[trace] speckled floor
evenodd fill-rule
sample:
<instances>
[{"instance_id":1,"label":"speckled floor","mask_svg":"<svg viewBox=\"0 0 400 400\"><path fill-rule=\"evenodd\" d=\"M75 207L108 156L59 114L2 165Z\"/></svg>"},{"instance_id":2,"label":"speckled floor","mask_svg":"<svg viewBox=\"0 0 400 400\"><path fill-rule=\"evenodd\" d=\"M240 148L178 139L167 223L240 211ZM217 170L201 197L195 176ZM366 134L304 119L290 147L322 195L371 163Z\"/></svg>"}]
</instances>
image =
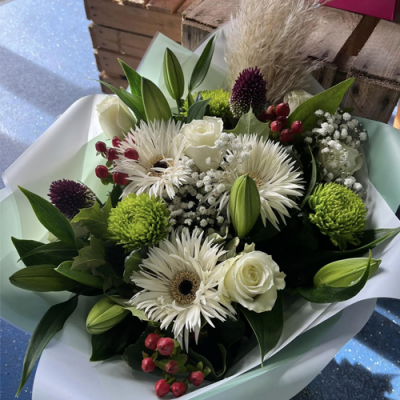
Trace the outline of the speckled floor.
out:
<instances>
[{"instance_id":1,"label":"speckled floor","mask_svg":"<svg viewBox=\"0 0 400 400\"><path fill-rule=\"evenodd\" d=\"M53 123L56 118L76 100L83 96L100 92L99 84L90 79L97 79L98 73L95 63L82 0L16 0L3 4L4 0L0 0L0 65L0 169L1 173L36 139ZM380 299L372 317L364 329L339 352L335 358L309 386L292 400L369 400L400 399L400 301ZM12 400L17 389L24 355L30 336L0 319L0 399ZM22 400L31 400L33 376L18 398ZM0 179L0 187L4 186Z\"/></svg>"}]
</instances>

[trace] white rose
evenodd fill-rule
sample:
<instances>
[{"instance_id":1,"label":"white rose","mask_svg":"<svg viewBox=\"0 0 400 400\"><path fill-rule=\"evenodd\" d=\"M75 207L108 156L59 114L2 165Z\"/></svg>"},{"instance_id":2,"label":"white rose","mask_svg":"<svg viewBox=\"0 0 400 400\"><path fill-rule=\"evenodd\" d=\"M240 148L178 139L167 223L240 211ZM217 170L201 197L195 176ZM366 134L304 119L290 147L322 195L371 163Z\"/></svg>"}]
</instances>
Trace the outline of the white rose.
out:
<instances>
[{"instance_id":1,"label":"white rose","mask_svg":"<svg viewBox=\"0 0 400 400\"><path fill-rule=\"evenodd\" d=\"M124 134L130 131L130 129L135 127L136 122L135 118L126 105L116 96L111 95L106 97L103 101L98 104L96 108L98 113L99 123L104 133L111 139L116 136L124 140Z\"/></svg>"},{"instance_id":2,"label":"white rose","mask_svg":"<svg viewBox=\"0 0 400 400\"><path fill-rule=\"evenodd\" d=\"M221 157L221 153L215 146L215 141L219 139L223 129L223 123L222 119L215 117L204 117L203 120L194 120L188 124L186 124L182 127L181 132L186 138L186 147L185 152L188 157L192 159L201 172L211 169L209 168L216 168L220 161ZM211 166L205 162L207 158L211 158Z\"/></svg>"},{"instance_id":3,"label":"white rose","mask_svg":"<svg viewBox=\"0 0 400 400\"><path fill-rule=\"evenodd\" d=\"M275 263L270 255L260 251L253 251L249 253L243 253L235 257L225 261L221 269L221 279L218 288L222 295L248 309L259 313L272 310L277 298L277 290L281 290L285 288L285 274L279 271L279 266Z\"/></svg>"},{"instance_id":4,"label":"white rose","mask_svg":"<svg viewBox=\"0 0 400 400\"><path fill-rule=\"evenodd\" d=\"M329 151L323 151L324 148L321 148L318 154L317 159L322 166L329 172L327 173L332 173L333 177L332 179L337 179L343 172L347 175L353 175L357 171L361 169L363 165L363 157L361 153L356 149L348 146L340 142L340 146L328 146Z\"/></svg>"},{"instance_id":5,"label":"white rose","mask_svg":"<svg viewBox=\"0 0 400 400\"><path fill-rule=\"evenodd\" d=\"M286 102L289 104L290 112L291 113L300 105L313 96L309 93L303 90L295 90L291 92L290 92L284 96L284 102Z\"/></svg>"}]
</instances>

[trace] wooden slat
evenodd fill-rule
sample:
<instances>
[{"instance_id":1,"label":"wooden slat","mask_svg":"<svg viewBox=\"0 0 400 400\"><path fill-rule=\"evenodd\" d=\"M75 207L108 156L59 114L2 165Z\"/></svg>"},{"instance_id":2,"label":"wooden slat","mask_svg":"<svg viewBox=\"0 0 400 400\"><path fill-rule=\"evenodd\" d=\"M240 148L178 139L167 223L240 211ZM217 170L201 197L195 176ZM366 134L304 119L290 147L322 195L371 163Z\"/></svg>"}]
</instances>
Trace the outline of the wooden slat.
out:
<instances>
[{"instance_id":1,"label":"wooden slat","mask_svg":"<svg viewBox=\"0 0 400 400\"><path fill-rule=\"evenodd\" d=\"M123 71L118 61L118 57L122 60L127 64L134 69L136 69L140 63L141 59L133 56L125 55L100 48L94 51L95 56L97 65L99 71L106 71L107 74L115 75L116 76L123 75Z\"/></svg>"},{"instance_id":2,"label":"wooden slat","mask_svg":"<svg viewBox=\"0 0 400 400\"><path fill-rule=\"evenodd\" d=\"M117 88L123 87L125 89L128 87L128 83L125 77L109 75L104 71L102 71L99 75L99 79L116 87ZM113 92L105 86L101 84L101 89L103 93L109 94L113 94Z\"/></svg>"},{"instance_id":3,"label":"wooden slat","mask_svg":"<svg viewBox=\"0 0 400 400\"><path fill-rule=\"evenodd\" d=\"M129 7L105 0L86 0L88 5L89 19L93 20L96 24L105 26L129 32L140 34L147 36L154 36L156 32L160 32L180 43L181 37L181 16L175 14L171 15L152 12L146 9L134 7Z\"/></svg>"},{"instance_id":4,"label":"wooden slat","mask_svg":"<svg viewBox=\"0 0 400 400\"><path fill-rule=\"evenodd\" d=\"M118 30L102 26L92 23L89 27L89 31L90 31L94 48L101 48L112 51L133 56L138 58L142 58L153 38L145 36Z\"/></svg>"},{"instance_id":5,"label":"wooden slat","mask_svg":"<svg viewBox=\"0 0 400 400\"><path fill-rule=\"evenodd\" d=\"M143 8L148 4L149 0L121 0L121 2L125 5L139 8Z\"/></svg>"},{"instance_id":6,"label":"wooden slat","mask_svg":"<svg viewBox=\"0 0 400 400\"><path fill-rule=\"evenodd\" d=\"M147 8L151 11L169 14L173 14L176 13L179 8L184 2L186 0L149 0L151 1L147 4Z\"/></svg>"},{"instance_id":7,"label":"wooden slat","mask_svg":"<svg viewBox=\"0 0 400 400\"><path fill-rule=\"evenodd\" d=\"M193 51L202 43L206 36L214 30L214 28L209 27L197 23L192 21L182 20L182 46L192 51Z\"/></svg>"},{"instance_id":8,"label":"wooden slat","mask_svg":"<svg viewBox=\"0 0 400 400\"><path fill-rule=\"evenodd\" d=\"M186 0L179 8L177 11L178 14L181 14L187 10L196 0Z\"/></svg>"}]
</instances>

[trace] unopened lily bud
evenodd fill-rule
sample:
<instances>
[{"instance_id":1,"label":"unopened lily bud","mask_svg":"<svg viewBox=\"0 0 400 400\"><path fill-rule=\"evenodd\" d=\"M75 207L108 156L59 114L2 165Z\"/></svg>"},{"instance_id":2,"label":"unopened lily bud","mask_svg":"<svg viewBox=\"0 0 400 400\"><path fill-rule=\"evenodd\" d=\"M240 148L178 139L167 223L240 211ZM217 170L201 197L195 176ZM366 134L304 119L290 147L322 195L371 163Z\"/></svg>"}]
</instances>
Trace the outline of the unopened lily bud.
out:
<instances>
[{"instance_id":1,"label":"unopened lily bud","mask_svg":"<svg viewBox=\"0 0 400 400\"><path fill-rule=\"evenodd\" d=\"M183 96L184 88L184 77L182 69L178 60L174 53L169 49L167 48L164 55L163 67L163 71L166 88L173 99L178 100Z\"/></svg>"},{"instance_id":2,"label":"unopened lily bud","mask_svg":"<svg viewBox=\"0 0 400 400\"><path fill-rule=\"evenodd\" d=\"M242 239L251 231L259 216L261 207L260 196L256 183L249 175L244 175L235 180L231 190L229 204L229 209L232 222L236 232L239 238Z\"/></svg>"},{"instance_id":3,"label":"unopened lily bud","mask_svg":"<svg viewBox=\"0 0 400 400\"><path fill-rule=\"evenodd\" d=\"M129 311L125 309L120 305L115 303L114 301L107 297L103 297L99 302L97 302L91 310L87 318L86 323L86 327L88 332L93 335L100 334L105 332L112 328L123 320L129 313Z\"/></svg>"}]
</instances>

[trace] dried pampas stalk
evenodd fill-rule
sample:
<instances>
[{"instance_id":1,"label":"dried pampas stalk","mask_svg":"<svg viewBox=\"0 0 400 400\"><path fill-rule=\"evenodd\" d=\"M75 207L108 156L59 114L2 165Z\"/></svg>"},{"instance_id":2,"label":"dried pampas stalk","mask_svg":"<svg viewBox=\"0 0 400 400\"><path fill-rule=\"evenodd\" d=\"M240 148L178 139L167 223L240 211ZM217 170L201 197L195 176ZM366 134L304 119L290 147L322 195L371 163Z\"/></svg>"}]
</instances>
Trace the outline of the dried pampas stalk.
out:
<instances>
[{"instance_id":1,"label":"dried pampas stalk","mask_svg":"<svg viewBox=\"0 0 400 400\"><path fill-rule=\"evenodd\" d=\"M232 19L227 40L227 50L225 56L229 71L229 76L232 87L239 74L246 68L258 66L267 82L267 98L269 102L275 103L281 100L285 94L294 89L302 87L310 74L316 67L315 63L310 63L302 52L309 38L318 22L318 18L315 8L320 0L243 0L239 6L236 18Z\"/></svg>"}]
</instances>

